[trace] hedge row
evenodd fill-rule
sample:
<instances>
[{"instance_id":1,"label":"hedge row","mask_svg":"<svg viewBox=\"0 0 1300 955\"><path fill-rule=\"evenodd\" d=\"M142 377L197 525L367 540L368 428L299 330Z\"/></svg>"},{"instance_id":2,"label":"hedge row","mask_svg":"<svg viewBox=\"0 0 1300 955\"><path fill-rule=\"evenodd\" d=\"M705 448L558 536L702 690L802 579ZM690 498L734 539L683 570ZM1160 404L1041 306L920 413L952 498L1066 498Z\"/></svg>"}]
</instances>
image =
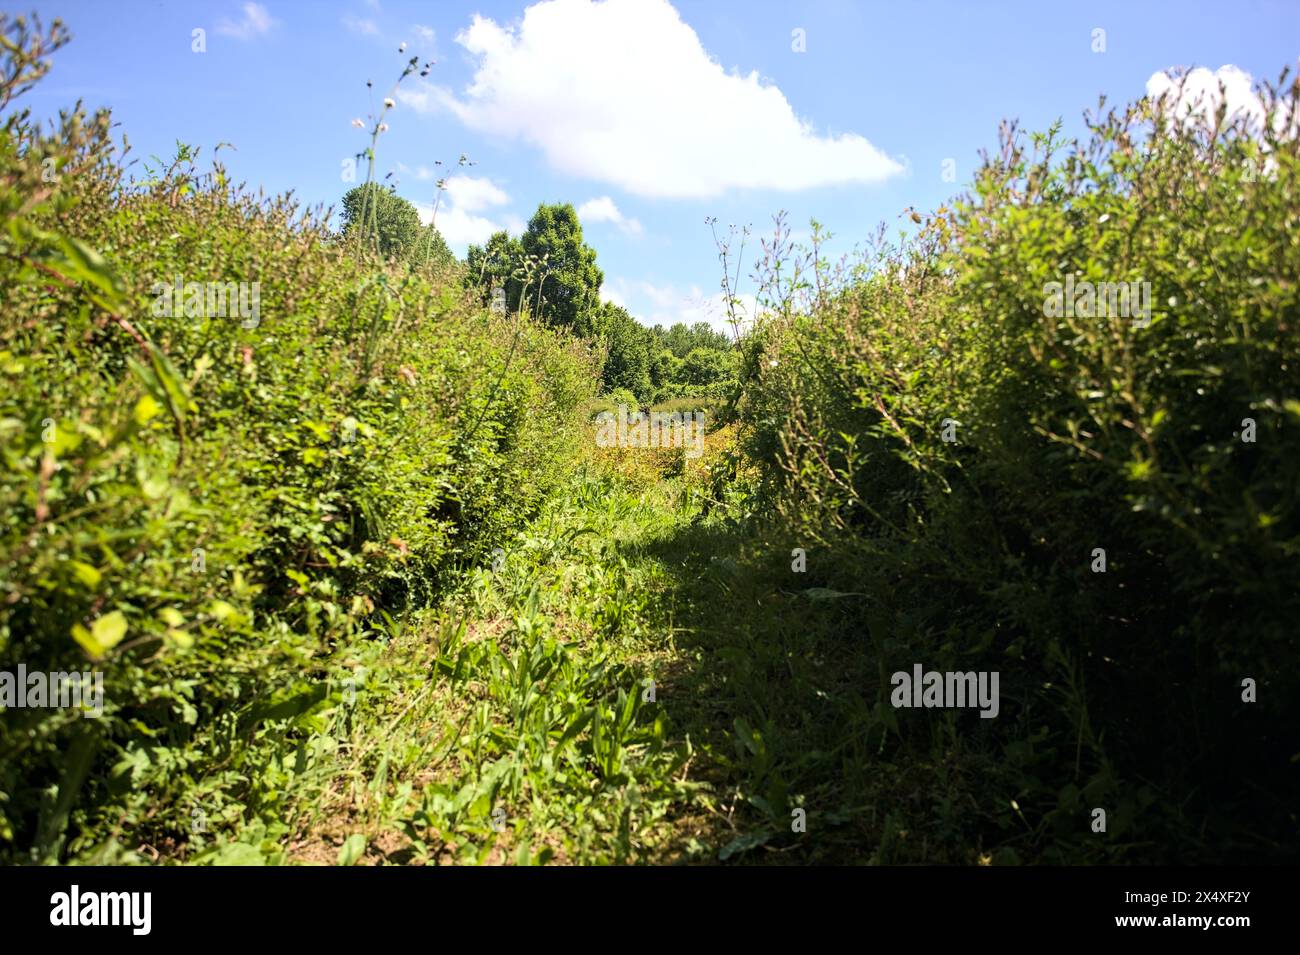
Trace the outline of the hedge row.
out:
<instances>
[{"instance_id":1,"label":"hedge row","mask_svg":"<svg viewBox=\"0 0 1300 955\"><path fill-rule=\"evenodd\" d=\"M493 544L535 510L562 474L596 376L582 348L522 316L494 317L465 299L454 276L438 278L357 255L288 197L265 199L231 185L220 165L199 176L191 149L144 182L125 179L121 151L111 147L108 116L66 115L62 128L44 134L22 113L11 112L0 140L0 445L0 672L99 672L104 680L102 715L95 719L74 708L8 707L0 720L0 862L130 858L140 846L165 852L187 841L197 806L228 821L275 818L279 786L273 766L293 762L305 731L352 690L356 646L383 634L405 611L428 602L455 568L490 561ZM40 68L34 45L13 53L4 100Z\"/></svg>"},{"instance_id":2,"label":"hedge row","mask_svg":"<svg viewBox=\"0 0 1300 955\"><path fill-rule=\"evenodd\" d=\"M750 343L740 424L791 540L823 554L809 569L846 597L845 640L871 639L884 675L923 663L932 670L1001 670L1003 701L998 719L962 721L964 747L991 754L983 791L1001 793L1000 804L984 804L988 840L1023 840L1026 856L1056 861L1295 857L1300 599L1300 230L1295 84L1282 97L1265 90L1268 119L1188 118L1170 103L1145 101L1090 119L1087 141L1061 143L1055 130L1030 144L1010 129L969 192L928 218L916 239L839 270L809 261L767 286L772 315ZM907 720L893 723L900 761L937 738ZM1085 283L1137 283L1132 299L1088 306ZM1091 831L1095 808L1108 809L1107 835ZM891 687L868 687L887 711Z\"/></svg>"}]
</instances>

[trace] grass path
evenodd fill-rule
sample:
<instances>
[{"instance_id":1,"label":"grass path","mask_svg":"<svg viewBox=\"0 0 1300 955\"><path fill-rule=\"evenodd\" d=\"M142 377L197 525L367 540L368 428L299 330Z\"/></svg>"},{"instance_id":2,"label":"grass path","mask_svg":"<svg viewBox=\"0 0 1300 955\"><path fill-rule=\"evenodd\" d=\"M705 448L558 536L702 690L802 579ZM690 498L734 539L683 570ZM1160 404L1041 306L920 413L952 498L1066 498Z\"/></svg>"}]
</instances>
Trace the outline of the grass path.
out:
<instances>
[{"instance_id":1,"label":"grass path","mask_svg":"<svg viewBox=\"0 0 1300 955\"><path fill-rule=\"evenodd\" d=\"M934 805L916 805L919 791L938 801L939 820L958 817L955 803L944 810L945 778L960 767L915 765L905 773L882 759L892 715L876 703L876 664L838 601L825 599L790 567L789 549L750 541L724 520L705 516L682 479L630 482L592 464L487 568L473 571L443 607L391 632L370 661L359 661L357 702L337 714L299 778L288 861L387 863L577 863L977 861L960 828L909 838L908 812L935 815Z\"/></svg>"},{"instance_id":2,"label":"grass path","mask_svg":"<svg viewBox=\"0 0 1300 955\"><path fill-rule=\"evenodd\" d=\"M612 476L591 471L576 476L570 494L560 496L490 567L474 571L444 606L393 634L374 666L365 672L353 711L340 714L343 741L327 755L324 785L305 788L291 860L332 862L364 837L366 862L649 862L701 856L707 849L689 834L713 829L714 801L698 775L698 742L677 732L664 702L669 674L680 668L672 576L654 551L687 521L669 481L637 492Z\"/></svg>"}]
</instances>

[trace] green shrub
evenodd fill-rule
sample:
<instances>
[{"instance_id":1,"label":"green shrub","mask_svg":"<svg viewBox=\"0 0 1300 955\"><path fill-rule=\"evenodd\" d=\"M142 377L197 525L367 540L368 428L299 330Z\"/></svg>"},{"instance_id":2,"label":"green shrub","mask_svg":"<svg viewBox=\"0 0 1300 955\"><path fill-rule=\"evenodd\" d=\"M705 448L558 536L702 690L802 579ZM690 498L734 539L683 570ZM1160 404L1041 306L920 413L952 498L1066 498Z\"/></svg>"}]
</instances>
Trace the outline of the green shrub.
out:
<instances>
[{"instance_id":1,"label":"green shrub","mask_svg":"<svg viewBox=\"0 0 1300 955\"><path fill-rule=\"evenodd\" d=\"M609 392L601 395L589 403L590 416L594 418L598 414L606 412L618 414L620 406L625 406L630 414L642 408L642 403L631 391L621 388L616 388Z\"/></svg>"},{"instance_id":2,"label":"green shrub","mask_svg":"<svg viewBox=\"0 0 1300 955\"><path fill-rule=\"evenodd\" d=\"M7 290L0 308L0 507L0 670L103 671L104 713L97 721L68 709L8 708L0 721L0 861L114 858L141 845L184 855L194 798L231 823L274 825L285 773L309 760L302 741L339 703L353 666L386 621L430 600L450 570L484 560L494 543L536 511L565 468L596 373L581 348L523 315L496 319L466 299L457 281L434 285L404 265L349 258L321 224L286 198L262 200L233 189L219 164L203 176L194 171L194 150L182 147L172 168L146 183L125 182L104 114L89 121L78 111L48 137L22 113L10 113L0 136L0 283ZM245 283L247 314L223 306L167 309L163 292L182 283ZM3 27L15 43L5 101L61 41L16 22Z\"/></svg>"},{"instance_id":3,"label":"green shrub","mask_svg":"<svg viewBox=\"0 0 1300 955\"><path fill-rule=\"evenodd\" d=\"M1012 131L979 172L973 192L932 216L916 240L899 249L884 244L856 268L829 274L810 254L789 282L769 284L771 316L745 345L740 424L784 531L796 544L829 548L824 587L866 592L870 609L847 616L845 639L869 630L882 660L878 699L888 706L887 674L922 660L929 668L1002 670L1002 716L964 727L965 748L999 756L982 767L988 818L970 838L1020 840L1045 861L1283 857L1295 853L1295 820L1287 815L1294 780L1300 556L1300 337L1297 333L1297 139L1280 119L1297 114L1294 84L1261 129L1220 117L1214 130L1175 120L1164 104L1145 101L1091 122L1089 141L1062 149L1054 133L1035 137L1031 152ZM1076 318L1052 307L1049 282L1149 282L1150 323L1126 314ZM900 762L933 745L932 721L918 717L897 728ZM1108 836L1100 839L1087 826L1092 807L1110 807ZM1245 679L1258 682L1258 703L1242 702Z\"/></svg>"}]
</instances>

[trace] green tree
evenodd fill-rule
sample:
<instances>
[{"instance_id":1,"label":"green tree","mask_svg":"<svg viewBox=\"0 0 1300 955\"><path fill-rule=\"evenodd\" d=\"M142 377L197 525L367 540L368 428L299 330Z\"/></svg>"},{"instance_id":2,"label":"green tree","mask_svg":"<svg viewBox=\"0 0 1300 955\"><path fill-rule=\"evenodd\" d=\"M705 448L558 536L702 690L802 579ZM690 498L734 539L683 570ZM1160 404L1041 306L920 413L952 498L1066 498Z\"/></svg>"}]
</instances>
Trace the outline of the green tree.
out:
<instances>
[{"instance_id":1,"label":"green tree","mask_svg":"<svg viewBox=\"0 0 1300 955\"><path fill-rule=\"evenodd\" d=\"M731 339L725 334L715 331L705 322L698 322L690 326L678 322L666 330L660 325L656 325L653 330L660 347L668 348L677 358L684 359L693 349L700 348L716 351L729 351L732 345Z\"/></svg>"},{"instance_id":2,"label":"green tree","mask_svg":"<svg viewBox=\"0 0 1300 955\"><path fill-rule=\"evenodd\" d=\"M519 239L510 237L507 232L502 231L492 234L484 246L471 245L467 250L466 263L466 285L479 289L484 305L490 301L492 287L500 285L505 289L507 308L512 311L518 310L523 288L522 270L526 257Z\"/></svg>"},{"instance_id":3,"label":"green tree","mask_svg":"<svg viewBox=\"0 0 1300 955\"><path fill-rule=\"evenodd\" d=\"M596 264L596 251L585 244L580 223L573 205L565 204L539 205L520 241L524 254L537 256L540 280L539 311L544 320L555 326L581 330L583 313L598 307L600 287L603 281L603 274ZM534 293L530 291L530 303Z\"/></svg>"},{"instance_id":4,"label":"green tree","mask_svg":"<svg viewBox=\"0 0 1300 955\"><path fill-rule=\"evenodd\" d=\"M653 360L651 371L652 381L656 388L661 388L679 381L682 361L669 348L662 348ZM656 341L660 340L657 335Z\"/></svg>"},{"instance_id":5,"label":"green tree","mask_svg":"<svg viewBox=\"0 0 1300 955\"><path fill-rule=\"evenodd\" d=\"M373 248L377 237L378 250L385 258L402 257L415 245L422 232L417 210L411 203L375 183L369 183L354 188L343 196L343 234L350 239L360 234L366 238L366 244Z\"/></svg>"},{"instance_id":6,"label":"green tree","mask_svg":"<svg viewBox=\"0 0 1300 955\"><path fill-rule=\"evenodd\" d=\"M607 392L623 387L632 392L643 402L648 402L652 396L653 337L649 329L639 323L622 307L609 303L603 303L589 313L591 332L606 345L606 356L602 371L602 391Z\"/></svg>"},{"instance_id":7,"label":"green tree","mask_svg":"<svg viewBox=\"0 0 1300 955\"><path fill-rule=\"evenodd\" d=\"M705 386L721 381L727 377L730 364L728 352L696 347L686 356L681 365L681 378L685 383L695 386Z\"/></svg>"}]
</instances>

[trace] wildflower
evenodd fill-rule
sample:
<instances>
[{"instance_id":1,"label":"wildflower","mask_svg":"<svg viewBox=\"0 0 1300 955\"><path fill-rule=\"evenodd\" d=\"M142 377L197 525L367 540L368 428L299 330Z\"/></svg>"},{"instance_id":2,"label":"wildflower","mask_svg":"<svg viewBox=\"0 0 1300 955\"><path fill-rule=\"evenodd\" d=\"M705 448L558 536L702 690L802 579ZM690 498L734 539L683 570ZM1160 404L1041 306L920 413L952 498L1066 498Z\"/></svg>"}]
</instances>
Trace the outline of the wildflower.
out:
<instances>
[{"instance_id":1,"label":"wildflower","mask_svg":"<svg viewBox=\"0 0 1300 955\"><path fill-rule=\"evenodd\" d=\"M406 48L407 44L404 42L402 42L399 47L399 52L404 52Z\"/></svg>"},{"instance_id":2,"label":"wildflower","mask_svg":"<svg viewBox=\"0 0 1300 955\"><path fill-rule=\"evenodd\" d=\"M364 128L364 122L359 118L354 118L351 122L351 126L358 128Z\"/></svg>"},{"instance_id":3,"label":"wildflower","mask_svg":"<svg viewBox=\"0 0 1300 955\"><path fill-rule=\"evenodd\" d=\"M389 127L387 123L381 123L378 127L378 132L383 133L387 131Z\"/></svg>"},{"instance_id":4,"label":"wildflower","mask_svg":"<svg viewBox=\"0 0 1300 955\"><path fill-rule=\"evenodd\" d=\"M386 108L391 108L395 107L395 103L394 98L388 97L384 99L383 103Z\"/></svg>"}]
</instances>

